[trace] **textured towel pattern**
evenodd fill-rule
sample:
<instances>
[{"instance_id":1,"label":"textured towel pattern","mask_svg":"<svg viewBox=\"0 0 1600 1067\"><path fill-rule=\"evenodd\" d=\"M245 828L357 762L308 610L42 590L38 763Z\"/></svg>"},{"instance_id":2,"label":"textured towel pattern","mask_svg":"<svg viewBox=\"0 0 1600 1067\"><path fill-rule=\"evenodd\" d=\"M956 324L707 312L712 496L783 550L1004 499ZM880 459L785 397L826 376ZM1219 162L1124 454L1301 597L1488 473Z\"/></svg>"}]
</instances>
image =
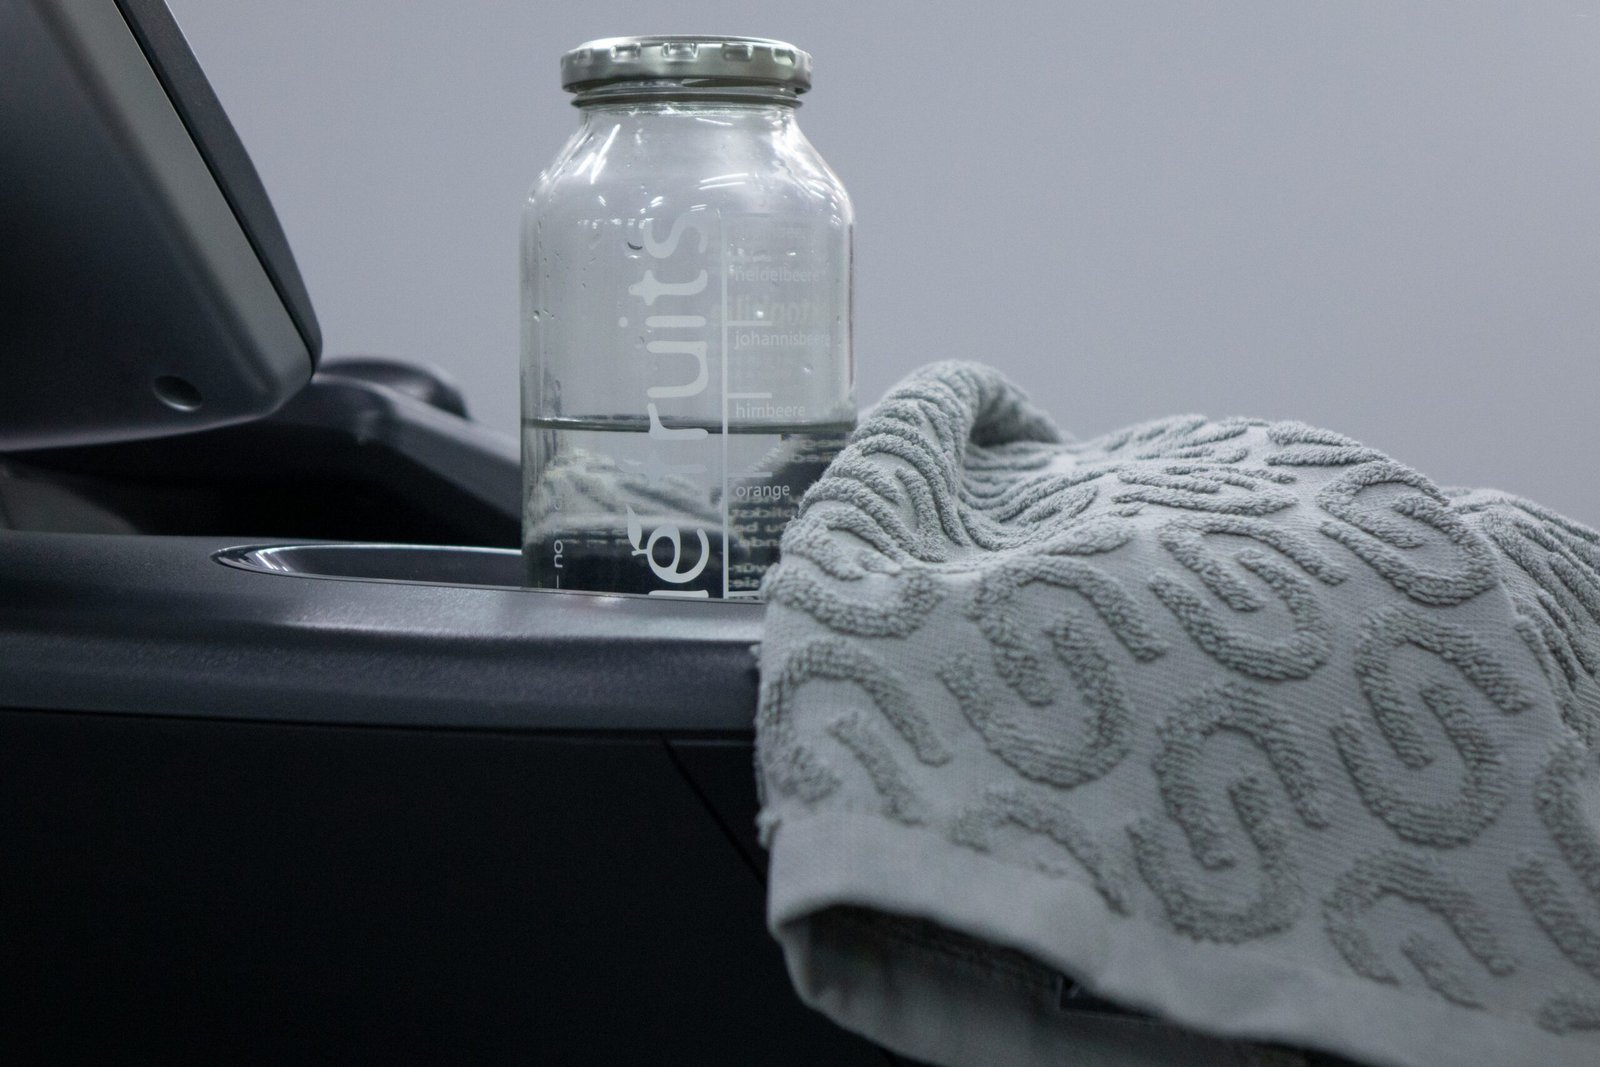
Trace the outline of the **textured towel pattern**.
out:
<instances>
[{"instance_id":1,"label":"textured towel pattern","mask_svg":"<svg viewBox=\"0 0 1600 1067\"><path fill-rule=\"evenodd\" d=\"M757 743L762 839L772 851L769 918L802 998L843 1024L913 1056L944 1065L1298 1062L1284 1045L1384 1064L1600 1064L1600 685L1600 534L1503 492L1446 490L1376 450L1303 423L1179 416L1072 443L994 370L945 362L906 379L869 415L784 535L782 563L769 573ZM1182 1025L1182 1040L1147 1014Z\"/></svg>"}]
</instances>

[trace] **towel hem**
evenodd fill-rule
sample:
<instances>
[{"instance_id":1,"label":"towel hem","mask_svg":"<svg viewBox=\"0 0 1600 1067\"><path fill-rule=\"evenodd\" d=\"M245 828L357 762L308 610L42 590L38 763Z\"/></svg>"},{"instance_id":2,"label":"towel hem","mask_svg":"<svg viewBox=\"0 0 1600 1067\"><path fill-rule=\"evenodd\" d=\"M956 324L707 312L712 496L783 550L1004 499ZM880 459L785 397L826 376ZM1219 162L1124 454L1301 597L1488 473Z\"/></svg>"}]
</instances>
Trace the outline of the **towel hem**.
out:
<instances>
[{"instance_id":1,"label":"towel hem","mask_svg":"<svg viewBox=\"0 0 1600 1067\"><path fill-rule=\"evenodd\" d=\"M1004 863L969 849L929 850L920 830L860 812L826 811L804 816L786 815L773 837L767 918L802 1000L844 1026L905 1054L935 1062L971 1062L972 1055L1007 1055L1006 1062L1059 1063L1085 1038L1105 1044L1099 1021L1083 1032L1084 1017L1059 1010L1045 998L1006 996L971 966L945 965L929 953L907 965L901 956L861 949L845 961L812 921L828 909L855 907L921 919L1027 956L1074 979L1098 996L1216 1037L1310 1048L1401 1067L1441 1062L1486 1062L1530 1066L1581 1062L1585 1051L1540 1028L1360 978L1288 967L1245 947L1186 941L1169 931L1115 915L1089 884ZM1111 1019L1113 1043L1137 1032L1138 1019Z\"/></svg>"}]
</instances>

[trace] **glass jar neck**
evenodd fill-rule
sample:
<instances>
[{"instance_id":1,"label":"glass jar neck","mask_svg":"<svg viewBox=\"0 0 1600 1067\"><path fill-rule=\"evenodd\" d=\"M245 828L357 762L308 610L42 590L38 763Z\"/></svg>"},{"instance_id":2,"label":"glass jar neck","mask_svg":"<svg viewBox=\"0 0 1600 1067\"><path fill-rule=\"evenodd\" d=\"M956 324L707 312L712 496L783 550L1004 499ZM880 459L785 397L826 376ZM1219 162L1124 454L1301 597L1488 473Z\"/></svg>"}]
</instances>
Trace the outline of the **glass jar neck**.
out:
<instances>
[{"instance_id":1,"label":"glass jar neck","mask_svg":"<svg viewBox=\"0 0 1600 1067\"><path fill-rule=\"evenodd\" d=\"M694 109L701 106L726 107L747 107L753 110L778 109L789 113L800 106L800 99L791 87L770 84L756 85L710 82L699 80L644 79L609 83L576 92L572 103L583 112L620 107L630 110L668 112Z\"/></svg>"}]
</instances>

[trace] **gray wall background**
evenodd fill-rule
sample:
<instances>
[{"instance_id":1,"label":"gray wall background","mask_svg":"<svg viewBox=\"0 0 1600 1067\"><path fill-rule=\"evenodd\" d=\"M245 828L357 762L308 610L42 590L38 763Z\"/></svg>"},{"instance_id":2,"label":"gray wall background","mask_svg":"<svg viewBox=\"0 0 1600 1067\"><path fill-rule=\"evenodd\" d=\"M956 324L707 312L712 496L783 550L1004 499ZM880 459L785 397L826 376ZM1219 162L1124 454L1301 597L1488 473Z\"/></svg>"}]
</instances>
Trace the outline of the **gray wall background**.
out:
<instances>
[{"instance_id":1,"label":"gray wall background","mask_svg":"<svg viewBox=\"0 0 1600 1067\"><path fill-rule=\"evenodd\" d=\"M518 393L518 213L528 186L577 122L556 80L559 53L589 38L635 32L734 32L786 38L815 54L818 74L801 123L850 188L857 207L857 392L866 403L919 363L948 356L986 360L1007 372L1080 437L1170 413L1294 417L1356 436L1446 483L1502 487L1600 524L1600 0L1233 2L758 3L486 0L168 0L272 194L321 317L329 354L380 353L438 365L462 383L480 420L514 433Z\"/></svg>"}]
</instances>

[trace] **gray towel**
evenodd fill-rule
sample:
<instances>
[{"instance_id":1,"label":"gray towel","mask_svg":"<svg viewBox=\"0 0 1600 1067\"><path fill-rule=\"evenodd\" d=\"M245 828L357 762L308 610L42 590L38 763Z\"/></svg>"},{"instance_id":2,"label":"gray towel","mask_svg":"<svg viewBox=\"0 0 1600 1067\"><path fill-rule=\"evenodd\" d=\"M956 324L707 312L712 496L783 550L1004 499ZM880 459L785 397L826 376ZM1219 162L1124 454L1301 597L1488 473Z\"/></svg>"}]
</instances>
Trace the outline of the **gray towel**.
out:
<instances>
[{"instance_id":1,"label":"gray towel","mask_svg":"<svg viewBox=\"0 0 1600 1067\"><path fill-rule=\"evenodd\" d=\"M912 375L874 408L785 533L782 563L768 574L757 755L762 838L771 851L769 919L801 998L845 1026L920 1060L949 1065L1294 1062L1305 1048L1379 1064L1600 1064L1600 556L1600 534L1500 491L1444 489L1377 450L1298 422L1176 417L1073 443L994 370L946 362Z\"/></svg>"}]
</instances>

